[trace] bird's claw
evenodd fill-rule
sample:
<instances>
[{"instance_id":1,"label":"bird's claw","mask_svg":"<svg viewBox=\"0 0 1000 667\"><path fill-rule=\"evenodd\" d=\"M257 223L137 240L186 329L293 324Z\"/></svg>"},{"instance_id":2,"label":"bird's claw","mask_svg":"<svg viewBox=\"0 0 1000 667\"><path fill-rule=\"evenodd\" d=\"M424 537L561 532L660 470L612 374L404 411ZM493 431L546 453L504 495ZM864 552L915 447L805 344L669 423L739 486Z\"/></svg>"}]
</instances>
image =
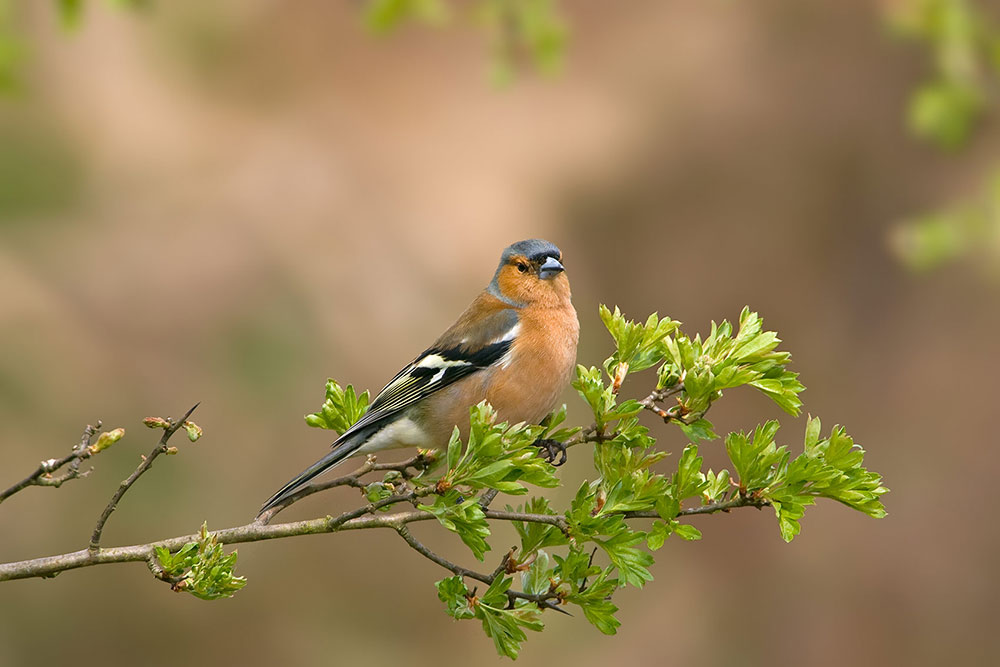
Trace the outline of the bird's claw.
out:
<instances>
[{"instance_id":1,"label":"bird's claw","mask_svg":"<svg viewBox=\"0 0 1000 667\"><path fill-rule=\"evenodd\" d=\"M543 451L541 451L541 457L556 467L563 465L567 459L567 449L564 443L557 440L556 439L539 439L535 441L534 445Z\"/></svg>"}]
</instances>

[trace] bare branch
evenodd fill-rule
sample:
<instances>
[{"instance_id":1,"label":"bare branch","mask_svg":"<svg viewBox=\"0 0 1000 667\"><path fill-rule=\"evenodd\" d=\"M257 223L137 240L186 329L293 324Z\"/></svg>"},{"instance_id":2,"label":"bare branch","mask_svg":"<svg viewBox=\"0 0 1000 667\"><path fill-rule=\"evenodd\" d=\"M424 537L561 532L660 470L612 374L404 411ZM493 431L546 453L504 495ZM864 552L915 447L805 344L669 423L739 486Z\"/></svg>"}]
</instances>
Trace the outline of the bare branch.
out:
<instances>
[{"instance_id":1,"label":"bare branch","mask_svg":"<svg viewBox=\"0 0 1000 667\"><path fill-rule=\"evenodd\" d=\"M654 413L668 423L672 420L683 421L683 415L680 410L680 405L676 405L665 410L658 405L670 397L678 394L685 388L682 381L672 387L665 389L657 389L644 398L638 401L643 408Z\"/></svg>"},{"instance_id":2,"label":"bare branch","mask_svg":"<svg viewBox=\"0 0 1000 667\"><path fill-rule=\"evenodd\" d=\"M428 559L458 575L479 581L488 585L492 584L493 580L491 576L468 569L453 563L433 552L415 538L411 534L405 523L400 523L396 528L397 533L404 539L410 547Z\"/></svg>"},{"instance_id":3,"label":"bare branch","mask_svg":"<svg viewBox=\"0 0 1000 667\"><path fill-rule=\"evenodd\" d=\"M103 424L98 420L96 426L88 425L84 430L80 443L74 446L71 453L59 459L51 459L41 462L36 470L18 483L0 492L0 502L29 486L45 486L58 487L68 480L88 476L91 470L79 471L81 462L96 453L90 446L91 440ZM66 472L53 478L52 473L60 469L69 464Z\"/></svg>"},{"instance_id":4,"label":"bare branch","mask_svg":"<svg viewBox=\"0 0 1000 667\"><path fill-rule=\"evenodd\" d=\"M96 523L89 545L89 551L93 553L98 551L104 527L111 514L115 511L120 500L129 489L151 466L156 457L167 451L167 444L170 438L177 430L181 428L199 404L194 404L180 420L172 421L164 428L164 432L156 446L142 461L129 477L121 483Z\"/></svg>"},{"instance_id":5,"label":"bare branch","mask_svg":"<svg viewBox=\"0 0 1000 667\"><path fill-rule=\"evenodd\" d=\"M413 537L405 523L401 523L396 528L398 534L406 541L409 546L426 558L457 575L473 579L488 585L492 585L496 578L505 573L510 554L505 555L500 566L493 573L489 575L471 570L451 562L432 551L415 538ZM536 603L543 608L557 609L556 607L547 601L560 598L556 593L532 594L510 589L506 593L512 604L515 599L521 599Z\"/></svg>"}]
</instances>

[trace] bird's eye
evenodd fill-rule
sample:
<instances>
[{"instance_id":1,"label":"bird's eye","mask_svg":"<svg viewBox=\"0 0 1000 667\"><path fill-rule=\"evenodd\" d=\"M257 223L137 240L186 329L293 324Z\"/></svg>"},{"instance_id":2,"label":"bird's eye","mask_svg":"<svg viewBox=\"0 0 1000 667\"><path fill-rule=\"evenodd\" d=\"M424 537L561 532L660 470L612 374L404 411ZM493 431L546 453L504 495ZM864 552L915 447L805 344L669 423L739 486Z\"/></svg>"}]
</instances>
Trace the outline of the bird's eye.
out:
<instances>
[{"instance_id":1,"label":"bird's eye","mask_svg":"<svg viewBox=\"0 0 1000 667\"><path fill-rule=\"evenodd\" d=\"M520 273L525 273L527 272L529 267L524 263L517 263L517 268Z\"/></svg>"}]
</instances>

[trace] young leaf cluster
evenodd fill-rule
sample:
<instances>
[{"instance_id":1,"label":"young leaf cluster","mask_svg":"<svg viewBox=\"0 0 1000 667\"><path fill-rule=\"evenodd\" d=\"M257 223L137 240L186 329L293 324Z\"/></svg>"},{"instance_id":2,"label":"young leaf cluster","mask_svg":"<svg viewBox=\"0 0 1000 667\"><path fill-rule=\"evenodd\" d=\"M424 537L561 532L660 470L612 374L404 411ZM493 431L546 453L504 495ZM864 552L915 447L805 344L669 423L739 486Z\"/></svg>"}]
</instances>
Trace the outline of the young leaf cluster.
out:
<instances>
[{"instance_id":1,"label":"young leaf cluster","mask_svg":"<svg viewBox=\"0 0 1000 667\"><path fill-rule=\"evenodd\" d=\"M819 418L810 418L807 423L803 453L792 460L786 447L776 445L774 440L778 427L777 422L771 421L756 429L752 437L742 433L732 434L727 438L726 447L739 475L740 493L764 498L774 507L783 539L790 541L802 530L799 523L805 507L815 503L816 497L835 500L875 518L882 518L887 514L879 497L889 491L882 484L882 476L863 467L865 451L853 442L842 426L835 426L828 437L820 439L821 424Z\"/></svg>"},{"instance_id":2,"label":"young leaf cluster","mask_svg":"<svg viewBox=\"0 0 1000 667\"><path fill-rule=\"evenodd\" d=\"M777 334L763 329L763 320L747 307L741 312L738 331L725 319L720 325L713 322L710 334L703 340L699 334L692 338L681 332L679 322L653 314L642 324L627 320L616 307L613 311L602 305L600 310L601 318L615 342L616 350L604 363L604 370L610 381L606 384L599 369L579 366L574 386L591 408L597 427L603 430L609 423L633 416L644 408L634 400L618 401L617 393L629 374L658 365L655 398L658 402L672 396L675 404L657 410L663 419L677 423L692 443L716 438L711 425L703 416L726 389L749 385L762 392L789 414L797 415L801 406L798 395L804 388L795 374L787 368L791 358L790 353L777 350L780 341Z\"/></svg>"},{"instance_id":3,"label":"young leaf cluster","mask_svg":"<svg viewBox=\"0 0 1000 667\"><path fill-rule=\"evenodd\" d=\"M557 418L547 427L522 424L509 425L505 422L497 422L497 412L488 403L483 402L470 408L470 425L469 434L464 444L458 427L456 426L448 443L446 456L447 470L436 485L443 490L459 487L471 490L492 489L515 495L528 493L525 483L545 488L555 487L559 483L553 465L541 457L534 443L558 424Z\"/></svg>"},{"instance_id":4,"label":"young leaf cluster","mask_svg":"<svg viewBox=\"0 0 1000 667\"><path fill-rule=\"evenodd\" d=\"M246 585L246 578L235 575L234 571L238 555L236 550L227 555L214 536L210 535L207 529L207 524L203 522L199 541L186 543L181 549L174 553L161 546L154 547L156 558L165 575L175 582L174 589L187 592L201 599L208 600L230 597Z\"/></svg>"},{"instance_id":5,"label":"young leaf cluster","mask_svg":"<svg viewBox=\"0 0 1000 667\"><path fill-rule=\"evenodd\" d=\"M704 341L697 334L693 339L680 333L665 340L667 351L664 362L658 370L658 390L683 387L678 398L678 415L684 423L694 426L725 389L748 385L762 392L786 412L794 416L798 414L801 404L798 394L805 388L797 379L797 374L786 369L791 359L790 353L777 350L780 340L775 332L763 331L763 321L756 313L744 308L740 315L738 331L734 334L732 325L724 319L721 324L712 323L711 331ZM702 433L685 432L695 440L702 439ZM700 428L711 429L710 424L701 424Z\"/></svg>"},{"instance_id":6,"label":"young leaf cluster","mask_svg":"<svg viewBox=\"0 0 1000 667\"><path fill-rule=\"evenodd\" d=\"M500 655L516 659L521 645L527 638L524 630L541 631L544 626L541 620L541 612L536 603L520 600L510 607L507 592L512 586L513 578L498 575L481 597L468 589L462 577L455 576L436 582L439 598L445 603L448 614L459 620L480 619L485 634L493 640L497 651Z\"/></svg>"},{"instance_id":7,"label":"young leaf cluster","mask_svg":"<svg viewBox=\"0 0 1000 667\"><path fill-rule=\"evenodd\" d=\"M326 394L324 403L319 411L305 416L306 423L310 426L335 431L339 434L344 432L364 415L370 403L368 390L357 396L352 385L348 385L345 389L332 379L328 379L326 386Z\"/></svg>"},{"instance_id":8,"label":"young leaf cluster","mask_svg":"<svg viewBox=\"0 0 1000 667\"><path fill-rule=\"evenodd\" d=\"M448 445L446 457L447 469L438 480L430 482L437 494L433 504L420 505L420 509L432 513L444 527L456 533L480 561L490 548L486 540L490 532L483 510L473 492L490 488L512 495L528 493L525 483L549 489L558 485L555 469L550 462L543 459L534 444L541 436L551 434L564 416L564 412L554 415L548 426L511 425L497 421L496 410L484 402L470 408L469 434L464 444L458 426L454 430ZM573 431L564 429L554 435L567 434Z\"/></svg>"},{"instance_id":9,"label":"young leaf cluster","mask_svg":"<svg viewBox=\"0 0 1000 667\"><path fill-rule=\"evenodd\" d=\"M481 562L484 558L484 554L492 548L485 540L490 534L490 529L483 510L476 497L463 500L457 490L453 489L437 497L432 505L421 504L419 508L434 515L442 525L449 530L456 533Z\"/></svg>"}]
</instances>

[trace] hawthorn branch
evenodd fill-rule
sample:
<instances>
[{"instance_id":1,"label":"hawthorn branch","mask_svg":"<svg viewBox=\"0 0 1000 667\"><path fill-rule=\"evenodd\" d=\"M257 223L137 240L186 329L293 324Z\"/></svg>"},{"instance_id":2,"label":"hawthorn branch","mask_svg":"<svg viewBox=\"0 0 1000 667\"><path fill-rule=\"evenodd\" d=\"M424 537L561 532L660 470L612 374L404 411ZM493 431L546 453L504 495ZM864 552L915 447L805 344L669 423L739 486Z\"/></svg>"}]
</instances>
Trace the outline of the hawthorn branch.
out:
<instances>
[{"instance_id":1,"label":"hawthorn branch","mask_svg":"<svg viewBox=\"0 0 1000 667\"><path fill-rule=\"evenodd\" d=\"M45 486L58 487L68 480L84 477L90 474L91 470L80 471L80 466L83 460L90 458L95 452L90 446L93 437L101 427L102 423L99 419L95 425L89 425L85 428L79 443L74 446L70 454L58 459L49 459L41 462L35 471L19 482L0 492L0 503L29 486ZM63 474L53 477L52 473L68 465L68 469Z\"/></svg>"},{"instance_id":2,"label":"hawthorn branch","mask_svg":"<svg viewBox=\"0 0 1000 667\"><path fill-rule=\"evenodd\" d=\"M221 545L232 545L293 537L364 529L389 528L399 532L399 526L436 519L431 513L416 509L385 514L375 512L390 505L414 501L417 491L381 500L333 517L329 516L294 522L266 524L258 520L245 525L209 532ZM155 558L155 548L159 546L173 552L190 542L197 542L201 536L195 533L143 544L115 547L102 547L93 552L88 548L59 555L0 564L0 581L40 577L50 577L64 571L104 564L132 562L148 563ZM759 507L767 506L765 501L747 496L737 496L729 500L681 510L678 516L711 514L748 506ZM558 515L536 514L485 510L486 517L493 520L518 521L559 526L564 519ZM655 512L631 512L624 515L630 519L659 518Z\"/></svg>"},{"instance_id":3,"label":"hawthorn branch","mask_svg":"<svg viewBox=\"0 0 1000 667\"><path fill-rule=\"evenodd\" d=\"M435 459L423 453L397 463L379 463L371 456L354 472L320 483L311 484L248 524L210 532L219 544L228 545L306 535L376 528L392 528L417 552L451 572L489 585L507 571L507 558L493 574L479 573L456 564L431 551L412 536L407 527L410 523L434 519L434 515L416 508L418 498L434 493L433 487L413 487L407 483L404 492L362 506L339 515L286 523L268 524L275 515L301 499L327 489L346 486L363 490L368 486L361 478L372 472L397 471L407 482L431 467ZM129 477L121 483L99 519L87 548L60 555L0 564L0 581L37 577L50 577L67 570L109 563L144 562L156 577L174 585L176 581L156 561L155 548L161 547L173 552L201 538L198 533L144 544L120 547L102 548L100 542L103 527L128 489L148 470L157 456L166 452L169 439L185 422L198 405L194 405L179 421L169 421L157 445ZM479 499L487 520L535 523L555 526L568 535L569 526L565 516L488 509L497 492L488 489ZM738 493L731 499L680 510L678 516L710 514L747 506L762 507L768 504L766 500ZM595 424L578 432L563 443L566 448L582 444L603 442L614 438L616 433L606 433ZM88 427L85 438L73 453L53 463L56 469L71 462L74 473L81 459L90 456L89 441L96 429ZM658 403L683 390L682 383L668 389L654 391L639 403L662 417ZM553 608L554 594L531 595L511 590L508 597L528 600L546 608ZM41 478L46 471L37 472L5 493L0 500L35 482L29 480ZM625 519L660 518L655 511L624 512ZM413 504L413 510L384 513L379 511L401 503ZM665 421L679 417L667 413Z\"/></svg>"},{"instance_id":4,"label":"hawthorn branch","mask_svg":"<svg viewBox=\"0 0 1000 667\"><path fill-rule=\"evenodd\" d=\"M181 419L175 421L169 420L159 441L149 455L145 456L140 464L127 479L123 480L100 516L94 528L89 545L89 551L93 553L99 551L103 528L124 495L132 486L151 466L156 457L167 452L168 442L172 435L181 428L199 404L194 404Z\"/></svg>"}]
</instances>

